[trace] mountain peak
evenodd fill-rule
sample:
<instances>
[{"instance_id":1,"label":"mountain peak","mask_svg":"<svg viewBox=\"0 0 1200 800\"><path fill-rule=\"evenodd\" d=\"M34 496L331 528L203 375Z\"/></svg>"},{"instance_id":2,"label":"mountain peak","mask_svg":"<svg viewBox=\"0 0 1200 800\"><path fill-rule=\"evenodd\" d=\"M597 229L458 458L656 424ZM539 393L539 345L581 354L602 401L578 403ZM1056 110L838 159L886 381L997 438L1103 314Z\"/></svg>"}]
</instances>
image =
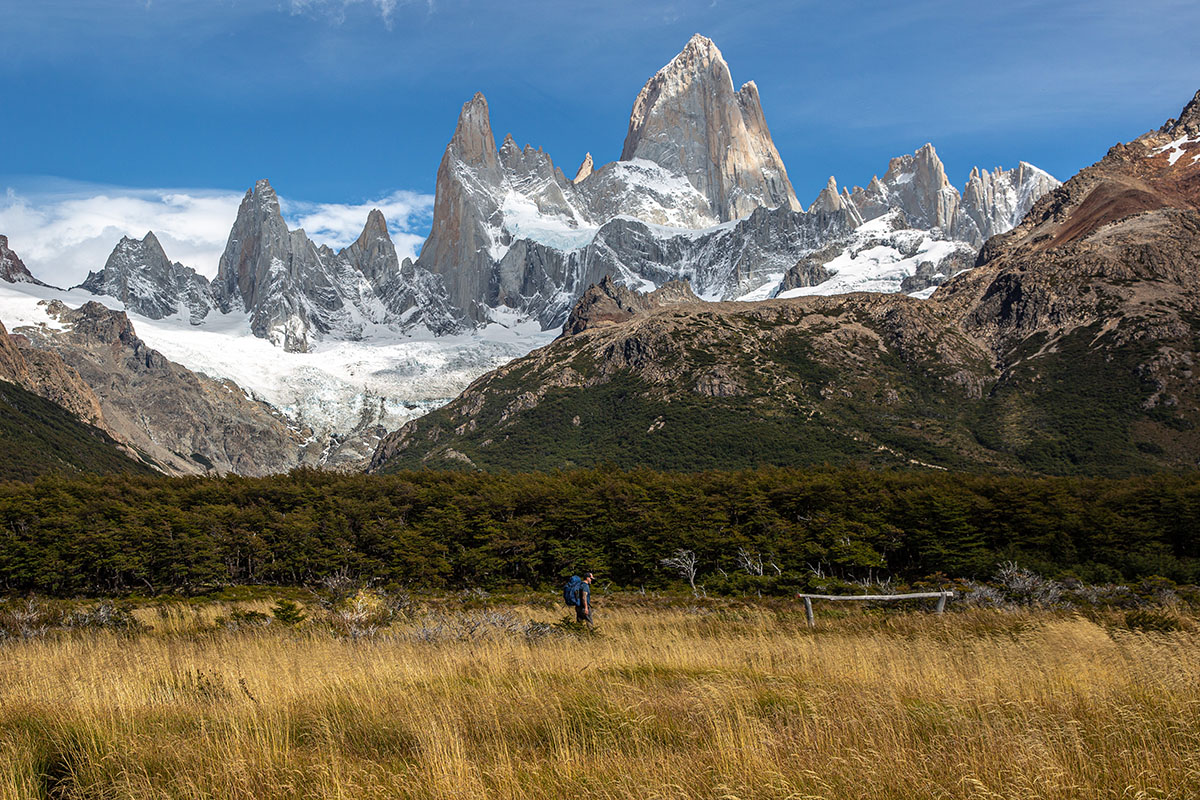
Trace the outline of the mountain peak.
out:
<instances>
[{"instance_id":1,"label":"mountain peak","mask_svg":"<svg viewBox=\"0 0 1200 800\"><path fill-rule=\"evenodd\" d=\"M388 236L388 230L386 220L381 210L376 208L371 210L368 215L366 224L363 231L362 236L372 235L377 236Z\"/></svg>"},{"instance_id":2,"label":"mountain peak","mask_svg":"<svg viewBox=\"0 0 1200 800\"><path fill-rule=\"evenodd\" d=\"M735 92L728 67L715 44L709 38L696 34L676 57L657 72L643 87L633 106L621 160L646 159L687 180L708 199L715 216L724 221L746 217L757 208L786 206L794 210L800 210L782 162L769 134L755 85L751 81Z\"/></svg>"},{"instance_id":3,"label":"mountain peak","mask_svg":"<svg viewBox=\"0 0 1200 800\"><path fill-rule=\"evenodd\" d=\"M1162 132L1169 134L1183 133L1190 134L1200 134L1200 91L1197 91L1191 101L1183 108L1178 119L1169 120L1162 128Z\"/></svg>"},{"instance_id":4,"label":"mountain peak","mask_svg":"<svg viewBox=\"0 0 1200 800\"><path fill-rule=\"evenodd\" d=\"M482 92L476 92L472 99L463 105L454 134L448 146L448 151L458 159L469 164L491 168L495 168L497 164L497 150L490 122L488 103Z\"/></svg>"},{"instance_id":5,"label":"mountain peak","mask_svg":"<svg viewBox=\"0 0 1200 800\"><path fill-rule=\"evenodd\" d=\"M841 210L843 205L842 198L838 189L835 176L830 176L826 186L818 195L816 199L808 209L809 213L818 212L835 212Z\"/></svg>"},{"instance_id":6,"label":"mountain peak","mask_svg":"<svg viewBox=\"0 0 1200 800\"><path fill-rule=\"evenodd\" d=\"M660 75L684 72L696 69L717 61L728 71L725 61L719 49L713 41L700 33L695 33L688 41L678 54L658 70L656 77Z\"/></svg>"},{"instance_id":7,"label":"mountain peak","mask_svg":"<svg viewBox=\"0 0 1200 800\"><path fill-rule=\"evenodd\" d=\"M572 183L579 183L593 173L594 169L594 164L591 152L587 152Z\"/></svg>"}]
</instances>

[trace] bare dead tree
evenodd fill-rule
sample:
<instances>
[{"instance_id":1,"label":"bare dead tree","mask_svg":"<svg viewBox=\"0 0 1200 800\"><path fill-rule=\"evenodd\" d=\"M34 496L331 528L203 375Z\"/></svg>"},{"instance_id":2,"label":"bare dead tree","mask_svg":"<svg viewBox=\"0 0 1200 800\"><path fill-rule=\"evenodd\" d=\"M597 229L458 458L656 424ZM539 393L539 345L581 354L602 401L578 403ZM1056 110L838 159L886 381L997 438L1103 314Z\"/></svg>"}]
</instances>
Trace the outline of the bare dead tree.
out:
<instances>
[{"instance_id":1,"label":"bare dead tree","mask_svg":"<svg viewBox=\"0 0 1200 800\"><path fill-rule=\"evenodd\" d=\"M744 548L739 547L737 555L737 562L739 566L750 575L762 576L764 573L764 566L762 556L759 552L752 553Z\"/></svg>"},{"instance_id":2,"label":"bare dead tree","mask_svg":"<svg viewBox=\"0 0 1200 800\"><path fill-rule=\"evenodd\" d=\"M695 597L700 595L696 586L695 581L698 568L698 560L696 555L693 551L680 548L671 556L660 561L662 566L675 572L688 581Z\"/></svg>"}]
</instances>

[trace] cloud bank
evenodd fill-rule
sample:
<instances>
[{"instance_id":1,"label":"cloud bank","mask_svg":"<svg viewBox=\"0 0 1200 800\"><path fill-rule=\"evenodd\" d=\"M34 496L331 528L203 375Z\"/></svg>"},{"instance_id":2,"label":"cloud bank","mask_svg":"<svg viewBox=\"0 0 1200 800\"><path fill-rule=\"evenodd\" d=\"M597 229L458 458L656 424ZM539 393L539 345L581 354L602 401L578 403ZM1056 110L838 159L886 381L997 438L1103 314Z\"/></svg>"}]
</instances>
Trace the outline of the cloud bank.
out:
<instances>
[{"instance_id":1,"label":"cloud bank","mask_svg":"<svg viewBox=\"0 0 1200 800\"><path fill-rule=\"evenodd\" d=\"M140 189L59 183L27 191L8 186L0 203L0 230L36 277L51 284L66 287L80 284L90 271L101 269L121 236L141 237L153 230L170 258L213 278L243 194L217 190L175 189ZM432 214L433 196L400 190L373 201L352 204L310 203L280 199L289 228L303 227L314 242L340 249L358 238L371 208L383 211L400 259L417 255Z\"/></svg>"}]
</instances>

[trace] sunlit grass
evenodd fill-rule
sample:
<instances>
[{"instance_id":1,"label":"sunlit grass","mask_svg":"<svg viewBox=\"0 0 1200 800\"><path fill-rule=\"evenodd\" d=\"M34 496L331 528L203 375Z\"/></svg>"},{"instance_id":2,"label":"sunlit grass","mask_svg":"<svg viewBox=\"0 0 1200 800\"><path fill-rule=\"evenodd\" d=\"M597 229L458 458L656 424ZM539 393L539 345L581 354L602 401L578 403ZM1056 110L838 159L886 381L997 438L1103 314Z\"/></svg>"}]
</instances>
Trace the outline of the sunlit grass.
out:
<instances>
[{"instance_id":1,"label":"sunlit grass","mask_svg":"<svg viewBox=\"0 0 1200 800\"><path fill-rule=\"evenodd\" d=\"M502 628L461 639L430 637L428 620L411 618L370 639L339 638L320 625L235 631L211 627L228 609L200 605L138 610L150 633L80 632L0 645L0 798L108 798L486 797L507 798L1143 798L1200 796L1200 637L1192 629L1151 635L1063 613L970 611L938 617L921 612L819 616L818 630L807 630L801 613L763 608L640 608L601 608L599 638L548 635L536 639ZM556 621L562 610L542 605L509 608L524 620Z\"/></svg>"}]
</instances>

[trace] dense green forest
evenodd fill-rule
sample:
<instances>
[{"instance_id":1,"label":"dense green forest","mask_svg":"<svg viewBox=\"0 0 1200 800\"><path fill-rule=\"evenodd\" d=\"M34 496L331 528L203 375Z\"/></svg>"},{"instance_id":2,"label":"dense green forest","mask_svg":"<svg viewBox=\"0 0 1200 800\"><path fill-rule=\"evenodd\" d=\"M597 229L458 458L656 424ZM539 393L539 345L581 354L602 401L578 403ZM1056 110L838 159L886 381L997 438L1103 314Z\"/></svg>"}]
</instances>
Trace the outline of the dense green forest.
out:
<instances>
[{"instance_id":1,"label":"dense green forest","mask_svg":"<svg viewBox=\"0 0 1200 800\"><path fill-rule=\"evenodd\" d=\"M678 579L659 563L681 547L696 552L700 582L711 591L792 591L830 579L846 580L888 576L910 582L934 575L985 578L1008 559L1051 576L1073 575L1092 583L1161 575L1178 582L1200 582L1200 475L1139 477L1126 479L1026 478L944 473L773 469L688 474L600 469L547 474L419 472L374 476L302 471L270 478L169 478L126 475L39 478L35 483L0 483L0 591L62 594L191 592L233 584L310 584L336 573L388 586L441 588L553 585L574 570L591 569L617 586L656 587ZM762 577L739 567L747 558L762 561Z\"/></svg>"}]
</instances>

